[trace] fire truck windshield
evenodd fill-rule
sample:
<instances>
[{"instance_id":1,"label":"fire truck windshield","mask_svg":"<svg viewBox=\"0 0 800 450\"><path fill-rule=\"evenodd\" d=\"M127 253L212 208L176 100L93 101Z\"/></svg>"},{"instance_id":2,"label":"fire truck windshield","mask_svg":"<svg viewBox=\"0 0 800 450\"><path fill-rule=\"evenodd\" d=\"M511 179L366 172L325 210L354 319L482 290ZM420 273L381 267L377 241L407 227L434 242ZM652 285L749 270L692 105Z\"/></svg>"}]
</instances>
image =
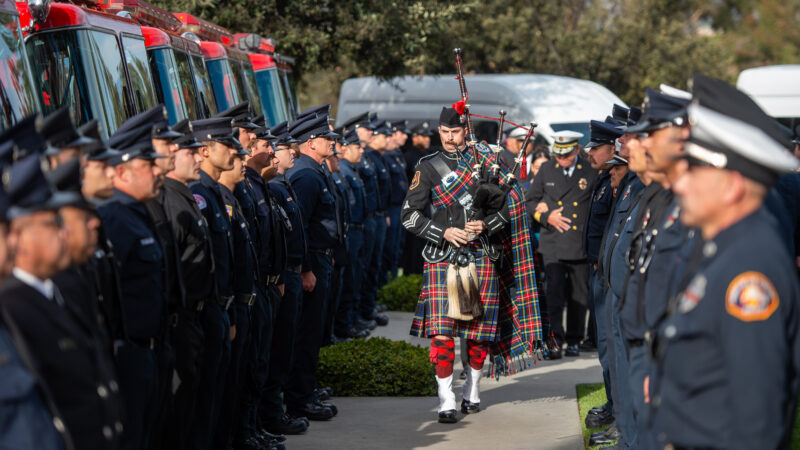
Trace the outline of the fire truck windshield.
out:
<instances>
[{"instance_id":1,"label":"fire truck windshield","mask_svg":"<svg viewBox=\"0 0 800 450\"><path fill-rule=\"evenodd\" d=\"M189 85L185 85L183 80L179 80L177 62L175 58L175 52L168 48L163 48L148 51L150 63L157 80L156 85L159 92L159 97L167 109L170 123L174 123L187 118L187 105L183 90L186 86L191 86L192 80L189 78Z\"/></svg>"},{"instance_id":2,"label":"fire truck windshield","mask_svg":"<svg viewBox=\"0 0 800 450\"><path fill-rule=\"evenodd\" d=\"M79 125L95 118L100 121L105 131L110 135L134 111L128 97L124 64L116 36L112 34L95 30L79 29L70 29L33 34L25 43L33 65L38 68L34 75L37 90L42 94L44 114L48 114L65 105L69 106L73 118ZM142 70L148 70L146 64Z\"/></svg>"},{"instance_id":3,"label":"fire truck windshield","mask_svg":"<svg viewBox=\"0 0 800 450\"><path fill-rule=\"evenodd\" d=\"M242 102L244 98L241 82L236 80L232 71L230 61L226 59L216 59L207 62L208 73L211 80L218 110L223 111Z\"/></svg>"},{"instance_id":4,"label":"fire truck windshield","mask_svg":"<svg viewBox=\"0 0 800 450\"><path fill-rule=\"evenodd\" d=\"M282 91L285 97L285 100L288 107L288 112L290 120L294 120L296 117L298 109L297 108L297 103L295 94L294 87L290 81L287 71L283 70L280 70L281 77L283 82L283 89Z\"/></svg>"},{"instance_id":5,"label":"fire truck windshield","mask_svg":"<svg viewBox=\"0 0 800 450\"><path fill-rule=\"evenodd\" d=\"M214 99L214 91L203 58L199 56L192 55L190 58L196 83L197 91L197 106L201 112L201 117L211 117L217 114L216 105Z\"/></svg>"},{"instance_id":6,"label":"fire truck windshield","mask_svg":"<svg viewBox=\"0 0 800 450\"><path fill-rule=\"evenodd\" d=\"M273 69L261 70L255 73L256 80L258 85L261 102L264 106L264 113L266 120L268 126L273 126L281 122L288 120L286 105L280 85L279 75L277 69Z\"/></svg>"},{"instance_id":7,"label":"fire truck windshield","mask_svg":"<svg viewBox=\"0 0 800 450\"><path fill-rule=\"evenodd\" d=\"M177 74L180 87L180 93L182 97L190 120L196 120L204 118L201 114L199 106L197 102L196 88L191 68L191 64L189 55L181 51L175 51L174 54L177 67Z\"/></svg>"},{"instance_id":8,"label":"fire truck windshield","mask_svg":"<svg viewBox=\"0 0 800 450\"><path fill-rule=\"evenodd\" d=\"M252 67L244 66L243 70L247 91L251 106L256 115L264 114L264 110L261 99L260 99L258 94L259 92L254 73Z\"/></svg>"},{"instance_id":9,"label":"fire truck windshield","mask_svg":"<svg viewBox=\"0 0 800 450\"><path fill-rule=\"evenodd\" d=\"M144 39L140 38L135 38L123 35L122 42L133 92L132 93L137 112L143 112L152 108L157 104L153 81L151 73L148 69L146 48Z\"/></svg>"},{"instance_id":10,"label":"fire truck windshield","mask_svg":"<svg viewBox=\"0 0 800 450\"><path fill-rule=\"evenodd\" d=\"M24 51L21 31L17 16L4 13L0 13L0 20L4 26L0 30L0 130L7 127L36 110L36 103L35 92L32 86L27 65L27 61L22 53Z\"/></svg>"}]
</instances>

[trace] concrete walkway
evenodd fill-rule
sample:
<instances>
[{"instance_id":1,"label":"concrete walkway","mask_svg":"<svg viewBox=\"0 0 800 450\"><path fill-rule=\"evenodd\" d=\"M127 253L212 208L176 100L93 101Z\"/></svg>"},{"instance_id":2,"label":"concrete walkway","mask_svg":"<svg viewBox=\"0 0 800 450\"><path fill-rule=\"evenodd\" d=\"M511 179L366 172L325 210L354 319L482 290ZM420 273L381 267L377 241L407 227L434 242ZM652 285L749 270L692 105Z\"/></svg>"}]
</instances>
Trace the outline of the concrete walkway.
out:
<instances>
[{"instance_id":1,"label":"concrete walkway","mask_svg":"<svg viewBox=\"0 0 800 450\"><path fill-rule=\"evenodd\" d=\"M367 398L339 397L332 400L339 407L339 415L329 422L312 422L307 434L289 437L286 448L295 449L567 449L582 449L583 445L578 415L575 384L602 382L602 373L595 352L575 358L564 358L558 362L541 361L533 368L512 377L503 377L499 381L482 379L481 388L481 413L462 417L457 424L447 425L436 422L437 397L371 397ZM377 328L375 335L409 342L428 347L428 340L414 339L408 335L412 314L391 312L389 326ZM457 380L455 390L459 404L461 381ZM456 356L456 376L460 372L461 364Z\"/></svg>"}]
</instances>

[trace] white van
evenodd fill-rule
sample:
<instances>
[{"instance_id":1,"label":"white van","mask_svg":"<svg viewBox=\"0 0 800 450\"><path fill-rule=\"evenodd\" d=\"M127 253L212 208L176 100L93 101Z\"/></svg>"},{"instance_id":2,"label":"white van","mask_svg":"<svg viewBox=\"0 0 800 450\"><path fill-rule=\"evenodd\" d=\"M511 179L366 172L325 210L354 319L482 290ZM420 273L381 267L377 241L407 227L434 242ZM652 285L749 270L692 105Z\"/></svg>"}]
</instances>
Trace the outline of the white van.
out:
<instances>
[{"instance_id":1,"label":"white van","mask_svg":"<svg viewBox=\"0 0 800 450\"><path fill-rule=\"evenodd\" d=\"M537 143L551 144L554 131L573 130L584 134L581 144L585 144L589 138L589 120L603 120L611 113L613 104L625 105L617 96L604 87L591 81L562 76L537 74L489 74L485 75L465 75L471 113L498 118L500 109L506 110L508 121L527 126L532 121L537 122ZM426 121L437 122L442 106L449 106L460 99L458 83L454 75L432 75L428 76L402 76L383 81L374 77L348 79L342 84L336 116L338 126L364 111L377 112L380 118L391 120L408 120L410 124ZM474 118L473 122L479 139L494 143L497 135L497 122Z\"/></svg>"},{"instance_id":2,"label":"white van","mask_svg":"<svg viewBox=\"0 0 800 450\"><path fill-rule=\"evenodd\" d=\"M777 119L785 125L791 127L800 120L800 65L775 65L746 69L740 73L737 82L737 88L745 92L771 116Z\"/></svg>"}]
</instances>

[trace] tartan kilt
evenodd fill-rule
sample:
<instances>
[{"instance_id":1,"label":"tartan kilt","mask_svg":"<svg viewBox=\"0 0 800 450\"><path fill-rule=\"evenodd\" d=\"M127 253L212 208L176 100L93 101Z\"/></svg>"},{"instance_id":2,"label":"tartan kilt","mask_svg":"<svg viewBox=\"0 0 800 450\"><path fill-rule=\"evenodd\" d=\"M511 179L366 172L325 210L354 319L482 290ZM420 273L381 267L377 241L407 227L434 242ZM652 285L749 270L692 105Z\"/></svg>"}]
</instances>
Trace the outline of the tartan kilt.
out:
<instances>
[{"instance_id":1,"label":"tartan kilt","mask_svg":"<svg viewBox=\"0 0 800 450\"><path fill-rule=\"evenodd\" d=\"M482 249L473 247L471 250L475 256L476 269L484 312L482 317L467 321L453 319L447 316L448 302L447 285L446 281L449 262L430 263L424 262L424 282L410 331L411 335L419 337L432 337L436 335L443 335L481 341L496 341L499 336L498 322L500 297L500 288L496 265L485 254Z\"/></svg>"}]
</instances>

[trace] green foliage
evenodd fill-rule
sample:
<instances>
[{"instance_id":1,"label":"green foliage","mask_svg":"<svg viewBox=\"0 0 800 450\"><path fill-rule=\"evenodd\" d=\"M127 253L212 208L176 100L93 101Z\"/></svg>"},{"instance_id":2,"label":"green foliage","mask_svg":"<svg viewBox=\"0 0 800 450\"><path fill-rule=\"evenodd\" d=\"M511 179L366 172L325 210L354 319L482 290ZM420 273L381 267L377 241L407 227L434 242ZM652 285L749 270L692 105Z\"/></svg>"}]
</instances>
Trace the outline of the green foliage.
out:
<instances>
[{"instance_id":1,"label":"green foliage","mask_svg":"<svg viewBox=\"0 0 800 450\"><path fill-rule=\"evenodd\" d=\"M377 297L377 303L386 305L390 311L414 312L418 301L423 282L423 275L411 274L398 277L392 280L378 290Z\"/></svg>"},{"instance_id":2,"label":"green foliage","mask_svg":"<svg viewBox=\"0 0 800 450\"><path fill-rule=\"evenodd\" d=\"M427 349L404 342L393 341L385 338L373 338L365 340L360 339L325 347L320 351L319 366L319 385L332 387L336 396L433 396L436 392L434 367L430 362Z\"/></svg>"}]
</instances>

